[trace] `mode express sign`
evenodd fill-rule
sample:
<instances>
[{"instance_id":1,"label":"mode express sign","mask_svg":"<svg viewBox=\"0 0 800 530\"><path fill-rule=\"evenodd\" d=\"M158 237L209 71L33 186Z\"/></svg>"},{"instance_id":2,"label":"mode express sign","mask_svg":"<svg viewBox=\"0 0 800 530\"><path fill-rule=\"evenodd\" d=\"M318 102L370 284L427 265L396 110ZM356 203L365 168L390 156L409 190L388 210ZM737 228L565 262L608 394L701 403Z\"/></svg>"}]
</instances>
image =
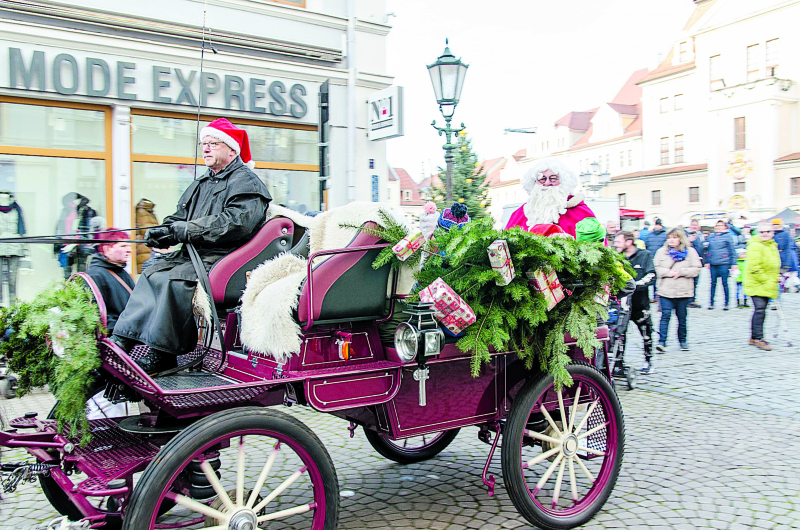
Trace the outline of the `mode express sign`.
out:
<instances>
[{"instance_id":1,"label":"mode express sign","mask_svg":"<svg viewBox=\"0 0 800 530\"><path fill-rule=\"evenodd\" d=\"M136 61L105 56L90 56L45 49L23 49L9 45L7 49L5 69L0 65L0 85L13 89L115 99L134 105L136 101L140 101L197 108L198 103L203 107L272 115L281 118L304 123L317 123L316 93L319 87L311 83L222 72L205 69L201 75L198 68L184 67L148 61Z\"/></svg>"}]
</instances>

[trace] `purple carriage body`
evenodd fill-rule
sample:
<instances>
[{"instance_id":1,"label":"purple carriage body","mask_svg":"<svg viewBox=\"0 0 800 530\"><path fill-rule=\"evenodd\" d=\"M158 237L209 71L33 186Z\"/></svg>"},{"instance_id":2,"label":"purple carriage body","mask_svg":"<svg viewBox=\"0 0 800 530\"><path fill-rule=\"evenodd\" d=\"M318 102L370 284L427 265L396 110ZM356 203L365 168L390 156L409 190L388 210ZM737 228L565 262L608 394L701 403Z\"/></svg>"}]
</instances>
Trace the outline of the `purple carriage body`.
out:
<instances>
[{"instance_id":1,"label":"purple carriage body","mask_svg":"<svg viewBox=\"0 0 800 530\"><path fill-rule=\"evenodd\" d=\"M491 446L483 478L492 496L495 480L486 470L502 434L503 480L513 503L528 521L546 528L567 528L585 523L600 509L612 491L623 458L624 428L620 405L607 375L589 365L568 336L574 385L556 392L550 375L525 368L514 352L495 352L476 378L470 375L470 357L450 342L427 361L426 400L422 407L416 360L404 362L393 345L382 342L379 327L392 319L398 296L394 294L397 281L388 268L372 269L374 259L387 244L361 231L346 248L316 252L309 257L307 278L302 287L295 317L302 327L301 349L284 364L241 346L236 308L250 269L286 250L307 253L309 234L287 217L271 218L248 244L220 260L209 273L213 300L223 318L225 348L211 349L202 360L202 369L154 378L147 375L133 359L148 352L142 345L128 355L105 337L98 336L103 372L141 397L139 416L89 421L93 439L85 448L59 433L54 421L28 417L11 420L12 431L0 432L0 445L25 448L39 463L51 465L46 478L59 503L50 500L66 517L90 520L93 525L120 524L126 529L192 527L201 523L217 528L254 528L271 520L290 528L337 528L339 490L328 454L310 430L285 414L264 407L299 404L349 420L351 432L360 425L376 451L402 464L426 460L442 451L462 427L477 426L480 439ZM270 481L242 486L248 443L276 442L268 454L290 452L297 466L286 471L286 482L299 473L314 494L289 508L267 513L260 494ZM94 292L103 321L106 315L103 301L89 276L81 275ZM293 488L276 485L267 506ZM194 514L181 519L169 510L175 503ZM256 466L267 476L277 458ZM350 354L342 356L340 342L347 341ZM597 336L606 342L608 329L600 327ZM85 479L75 480L71 472L83 472ZM201 346L189 357L205 352Z\"/></svg>"}]
</instances>

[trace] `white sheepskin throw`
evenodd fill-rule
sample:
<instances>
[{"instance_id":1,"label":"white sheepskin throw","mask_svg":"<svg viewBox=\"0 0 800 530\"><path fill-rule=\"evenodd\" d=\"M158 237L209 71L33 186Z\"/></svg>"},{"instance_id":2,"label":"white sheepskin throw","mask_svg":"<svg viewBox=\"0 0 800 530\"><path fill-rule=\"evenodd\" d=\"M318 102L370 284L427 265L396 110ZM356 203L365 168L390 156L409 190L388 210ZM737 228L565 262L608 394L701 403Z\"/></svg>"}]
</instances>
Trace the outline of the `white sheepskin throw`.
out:
<instances>
[{"instance_id":1,"label":"white sheepskin throw","mask_svg":"<svg viewBox=\"0 0 800 530\"><path fill-rule=\"evenodd\" d=\"M306 276L306 259L286 253L264 263L252 272L243 295L241 308L242 320L241 339L243 344L252 351L272 356L279 363L284 364L292 354L299 352L301 347L300 327L293 317L293 311L297 308L301 285Z\"/></svg>"}]
</instances>

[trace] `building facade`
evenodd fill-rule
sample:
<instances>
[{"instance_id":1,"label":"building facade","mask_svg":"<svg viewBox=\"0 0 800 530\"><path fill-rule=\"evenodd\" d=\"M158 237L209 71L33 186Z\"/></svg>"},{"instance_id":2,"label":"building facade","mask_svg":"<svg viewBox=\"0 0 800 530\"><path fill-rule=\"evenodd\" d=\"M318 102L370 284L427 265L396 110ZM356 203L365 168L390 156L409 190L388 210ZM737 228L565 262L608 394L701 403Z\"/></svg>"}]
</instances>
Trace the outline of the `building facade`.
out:
<instances>
[{"instance_id":1,"label":"building facade","mask_svg":"<svg viewBox=\"0 0 800 530\"><path fill-rule=\"evenodd\" d=\"M221 116L248 130L256 174L265 182L275 202L302 212L323 209L356 200L385 200L389 191L384 142L367 140L368 107L364 103L372 93L392 85L385 64L386 13L383 0L244 0L207 4L191 0L161 0L157 3L98 0L34 1L0 5L0 192L9 191L24 219L24 231L29 235L69 233L100 226L131 227L148 204L159 221L174 211L180 195L204 166L195 167L197 129ZM28 299L52 280L83 268L92 248L67 249L68 257L51 246L32 245L19 271L17 296ZM323 122L328 144L324 185L320 178L320 91L328 91L327 122Z\"/></svg>"}]
</instances>

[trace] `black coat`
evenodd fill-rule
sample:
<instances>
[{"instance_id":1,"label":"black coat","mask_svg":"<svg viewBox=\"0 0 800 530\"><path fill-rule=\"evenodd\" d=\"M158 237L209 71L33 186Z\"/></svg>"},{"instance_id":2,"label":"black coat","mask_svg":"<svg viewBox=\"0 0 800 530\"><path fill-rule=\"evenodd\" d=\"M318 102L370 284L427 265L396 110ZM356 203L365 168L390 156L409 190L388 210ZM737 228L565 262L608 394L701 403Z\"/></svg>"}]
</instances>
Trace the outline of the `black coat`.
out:
<instances>
[{"instance_id":1,"label":"black coat","mask_svg":"<svg viewBox=\"0 0 800 530\"><path fill-rule=\"evenodd\" d=\"M107 318L107 328L110 335L120 315L124 309L130 297L130 291L121 284L117 277L128 285L132 291L135 282L123 267L110 262L102 254L94 254L87 272L97 285L106 306Z\"/></svg>"},{"instance_id":2,"label":"black coat","mask_svg":"<svg viewBox=\"0 0 800 530\"><path fill-rule=\"evenodd\" d=\"M179 199L177 212L163 219L163 224L170 225L177 221L189 221L188 234L208 270L217 261L252 238L264 223L267 209L272 198L263 182L238 157L216 175L211 170L190 185ZM197 278L186 250L182 249L169 254L166 258L147 268L144 274L148 276L160 271L171 269L168 279L196 280Z\"/></svg>"},{"instance_id":3,"label":"black coat","mask_svg":"<svg viewBox=\"0 0 800 530\"><path fill-rule=\"evenodd\" d=\"M636 283L636 289L632 296L631 305L632 309L644 309L649 308L650 303L649 298L648 287L654 283L656 279L656 274L654 264L650 252L646 250L638 249L633 255L627 258L636 273L636 277L634 279Z\"/></svg>"},{"instance_id":4,"label":"black coat","mask_svg":"<svg viewBox=\"0 0 800 530\"><path fill-rule=\"evenodd\" d=\"M211 170L190 185L179 200L177 211L164 219L164 224L169 225L178 221L188 221L188 235L201 257L207 271L217 261L251 239L264 223L271 196L265 186L254 173L238 157L216 175ZM154 349L178 355L192 351L196 347L197 331L193 314L192 301L197 277L187 251L182 249L168 255L145 269L115 329L117 335L146 344Z\"/></svg>"}]
</instances>

